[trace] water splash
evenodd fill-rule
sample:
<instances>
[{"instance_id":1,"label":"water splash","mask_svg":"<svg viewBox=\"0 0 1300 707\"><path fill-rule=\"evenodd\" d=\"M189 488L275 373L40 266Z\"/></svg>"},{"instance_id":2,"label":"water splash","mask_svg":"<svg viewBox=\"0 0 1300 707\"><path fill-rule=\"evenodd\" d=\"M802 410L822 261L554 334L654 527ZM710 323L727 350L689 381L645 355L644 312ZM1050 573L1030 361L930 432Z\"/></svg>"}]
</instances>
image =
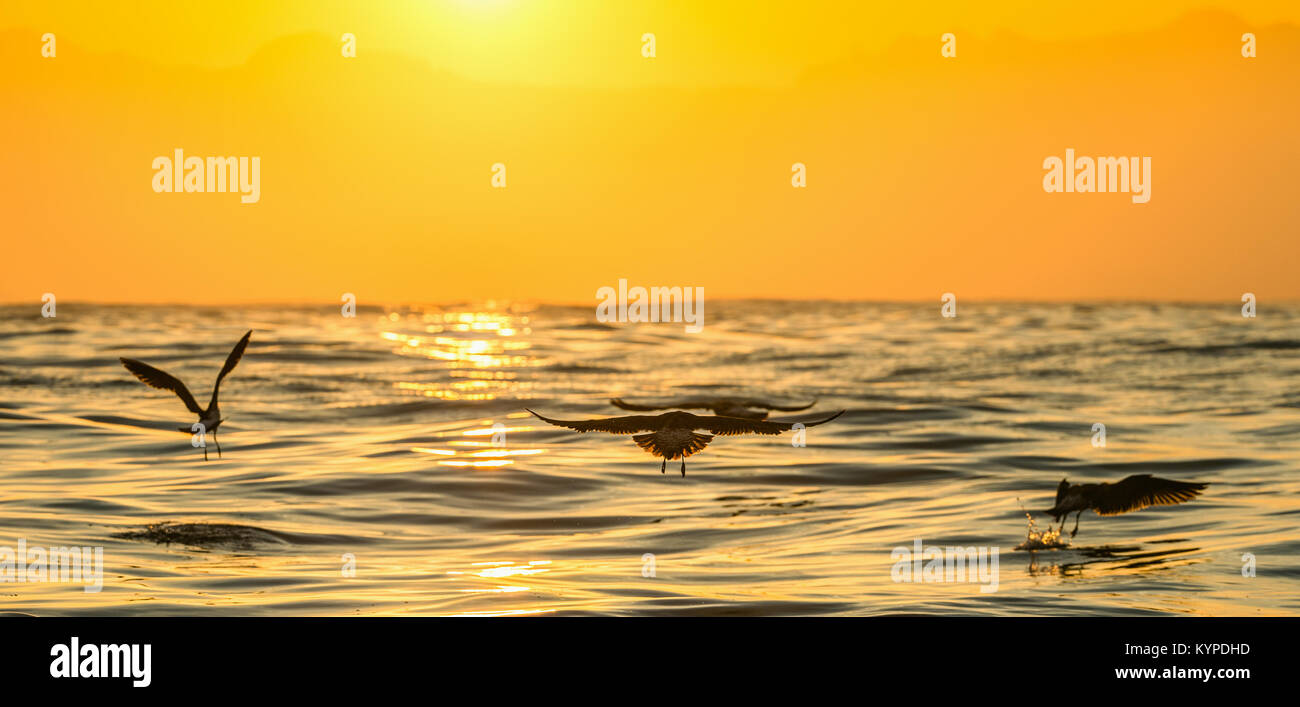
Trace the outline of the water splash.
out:
<instances>
[{"instance_id":1,"label":"water splash","mask_svg":"<svg viewBox=\"0 0 1300 707\"><path fill-rule=\"evenodd\" d=\"M1050 524L1046 530L1039 530L1033 517L1021 503L1021 509L1025 514L1028 521L1026 541L1015 548L1019 550L1032 550L1065 548L1069 546L1068 540L1062 540L1061 529L1053 529Z\"/></svg>"}]
</instances>

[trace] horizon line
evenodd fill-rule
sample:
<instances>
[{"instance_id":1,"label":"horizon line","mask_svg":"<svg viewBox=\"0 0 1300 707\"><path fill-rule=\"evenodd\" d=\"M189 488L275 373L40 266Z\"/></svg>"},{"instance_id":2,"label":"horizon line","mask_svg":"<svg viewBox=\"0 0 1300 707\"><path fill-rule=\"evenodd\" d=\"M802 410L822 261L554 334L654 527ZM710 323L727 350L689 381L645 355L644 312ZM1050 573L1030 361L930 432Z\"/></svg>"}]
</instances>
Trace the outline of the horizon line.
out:
<instances>
[{"instance_id":1,"label":"horizon line","mask_svg":"<svg viewBox=\"0 0 1300 707\"><path fill-rule=\"evenodd\" d=\"M1242 299L1152 299L1118 297L1110 298L1048 299L962 297L958 295L958 302L987 304L1082 305L1242 305ZM140 301L68 299L59 301L58 305L162 307L184 307L214 309L229 307L263 308L280 306L299 307L338 307L344 303L340 300L254 300L239 302L198 303L171 301ZM594 297L589 301L570 301L527 298L486 297L457 300L389 300L368 304L356 303L357 309L415 306L483 306L490 302L498 308L511 306L596 307L600 302ZM931 299L827 298L798 298L759 296L707 297L711 301L725 303L746 303L763 302L805 304L880 304L919 305L942 304L940 296ZM29 300L0 301L0 307L42 306L40 297ZM1265 301L1282 304L1300 304L1300 295ZM1257 306L1260 299L1256 293Z\"/></svg>"}]
</instances>

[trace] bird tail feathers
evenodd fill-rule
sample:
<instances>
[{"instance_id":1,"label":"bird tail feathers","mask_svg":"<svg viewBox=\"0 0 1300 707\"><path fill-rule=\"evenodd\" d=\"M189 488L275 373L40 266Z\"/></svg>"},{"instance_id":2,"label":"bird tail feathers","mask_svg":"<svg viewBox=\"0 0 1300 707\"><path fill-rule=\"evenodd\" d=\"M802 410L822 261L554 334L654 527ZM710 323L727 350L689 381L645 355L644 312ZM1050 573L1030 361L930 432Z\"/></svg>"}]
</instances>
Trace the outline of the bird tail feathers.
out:
<instances>
[{"instance_id":1,"label":"bird tail feathers","mask_svg":"<svg viewBox=\"0 0 1300 707\"><path fill-rule=\"evenodd\" d=\"M656 456L671 460L692 455L702 450L713 440L714 435L692 432L683 445L669 448L663 445L658 433L651 432L633 435L633 439L639 447Z\"/></svg>"}]
</instances>

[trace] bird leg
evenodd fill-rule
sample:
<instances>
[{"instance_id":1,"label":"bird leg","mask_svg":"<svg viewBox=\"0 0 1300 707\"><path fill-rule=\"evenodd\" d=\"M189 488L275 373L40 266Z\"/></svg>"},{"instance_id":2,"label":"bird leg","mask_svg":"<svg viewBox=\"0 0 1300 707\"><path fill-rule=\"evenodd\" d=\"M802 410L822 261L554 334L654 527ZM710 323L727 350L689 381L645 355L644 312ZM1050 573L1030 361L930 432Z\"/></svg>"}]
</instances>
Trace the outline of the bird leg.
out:
<instances>
[{"instance_id":1,"label":"bird leg","mask_svg":"<svg viewBox=\"0 0 1300 707\"><path fill-rule=\"evenodd\" d=\"M219 443L219 439L218 441L216 430L213 433L213 438L217 448L220 459L221 457L221 449Z\"/></svg>"},{"instance_id":2,"label":"bird leg","mask_svg":"<svg viewBox=\"0 0 1300 707\"><path fill-rule=\"evenodd\" d=\"M681 469L681 476L684 477L685 475L685 455L682 456Z\"/></svg>"},{"instance_id":3,"label":"bird leg","mask_svg":"<svg viewBox=\"0 0 1300 707\"><path fill-rule=\"evenodd\" d=\"M1081 517L1082 509L1076 513L1076 522L1074 527L1071 533L1071 538L1073 538L1077 533L1079 521L1080 515Z\"/></svg>"},{"instance_id":4,"label":"bird leg","mask_svg":"<svg viewBox=\"0 0 1300 707\"><path fill-rule=\"evenodd\" d=\"M661 474L665 473L666 467L666 463L667 459L666 456L661 464Z\"/></svg>"},{"instance_id":5,"label":"bird leg","mask_svg":"<svg viewBox=\"0 0 1300 707\"><path fill-rule=\"evenodd\" d=\"M208 462L208 455L206 446L204 443L203 447L204 455L204 460Z\"/></svg>"}]
</instances>

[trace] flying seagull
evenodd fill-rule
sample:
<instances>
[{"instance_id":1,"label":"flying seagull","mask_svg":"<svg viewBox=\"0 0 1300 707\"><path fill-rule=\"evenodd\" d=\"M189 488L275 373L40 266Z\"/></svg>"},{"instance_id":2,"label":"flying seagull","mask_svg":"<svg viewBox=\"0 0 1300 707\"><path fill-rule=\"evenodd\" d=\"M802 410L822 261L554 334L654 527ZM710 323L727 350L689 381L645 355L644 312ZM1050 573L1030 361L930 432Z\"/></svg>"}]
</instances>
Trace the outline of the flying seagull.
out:
<instances>
[{"instance_id":1,"label":"flying seagull","mask_svg":"<svg viewBox=\"0 0 1300 707\"><path fill-rule=\"evenodd\" d=\"M659 404L635 404L626 402L619 398L611 398L610 403L622 409L632 411L649 411L669 409L710 409L716 415L761 420L769 416L767 410L775 410L785 412L794 412L808 409L816 403L816 399L807 405L785 407L754 399L720 398L694 398ZM766 410L758 410L753 408L763 408Z\"/></svg>"},{"instance_id":2,"label":"flying seagull","mask_svg":"<svg viewBox=\"0 0 1300 707\"><path fill-rule=\"evenodd\" d=\"M796 423L808 427L828 422L843 414L843 410L827 418L807 423L766 421L724 416L703 416L681 411L676 411L655 415L638 415L580 421L559 420L548 418L528 409L531 414L548 423L582 432L603 431L618 434L633 434L633 439L638 446L655 456L662 457L661 473L665 472L667 460L681 458L681 475L685 477L685 458L704 449L713 439L714 435L731 436L749 433L776 435L792 429ZM697 429L706 430L712 434L695 433Z\"/></svg>"},{"instance_id":3,"label":"flying seagull","mask_svg":"<svg viewBox=\"0 0 1300 707\"><path fill-rule=\"evenodd\" d=\"M1076 523L1071 533L1071 538L1077 533L1079 517L1084 510L1093 510L1103 516L1117 515L1159 505L1173 505L1189 501L1197 497L1209 484L1177 481L1158 478L1147 474L1130 476L1116 483L1098 483L1070 484L1065 478L1060 482L1057 492L1055 506L1045 512L1061 522L1061 531L1070 512L1076 512Z\"/></svg>"},{"instance_id":4,"label":"flying seagull","mask_svg":"<svg viewBox=\"0 0 1300 707\"><path fill-rule=\"evenodd\" d=\"M219 388L224 377L232 371L241 359L249 342L252 333L250 329L231 350L216 380L207 409L200 408L194 397L181 380L159 369L134 359L120 358L122 365L144 383L154 388L169 390L175 393L192 413L197 414L204 431L211 433L220 457L221 450L216 433L220 424L224 421L221 417L218 402ZM191 432L193 427L179 427L181 432ZM208 459L206 446L204 446L204 460Z\"/></svg>"}]
</instances>

